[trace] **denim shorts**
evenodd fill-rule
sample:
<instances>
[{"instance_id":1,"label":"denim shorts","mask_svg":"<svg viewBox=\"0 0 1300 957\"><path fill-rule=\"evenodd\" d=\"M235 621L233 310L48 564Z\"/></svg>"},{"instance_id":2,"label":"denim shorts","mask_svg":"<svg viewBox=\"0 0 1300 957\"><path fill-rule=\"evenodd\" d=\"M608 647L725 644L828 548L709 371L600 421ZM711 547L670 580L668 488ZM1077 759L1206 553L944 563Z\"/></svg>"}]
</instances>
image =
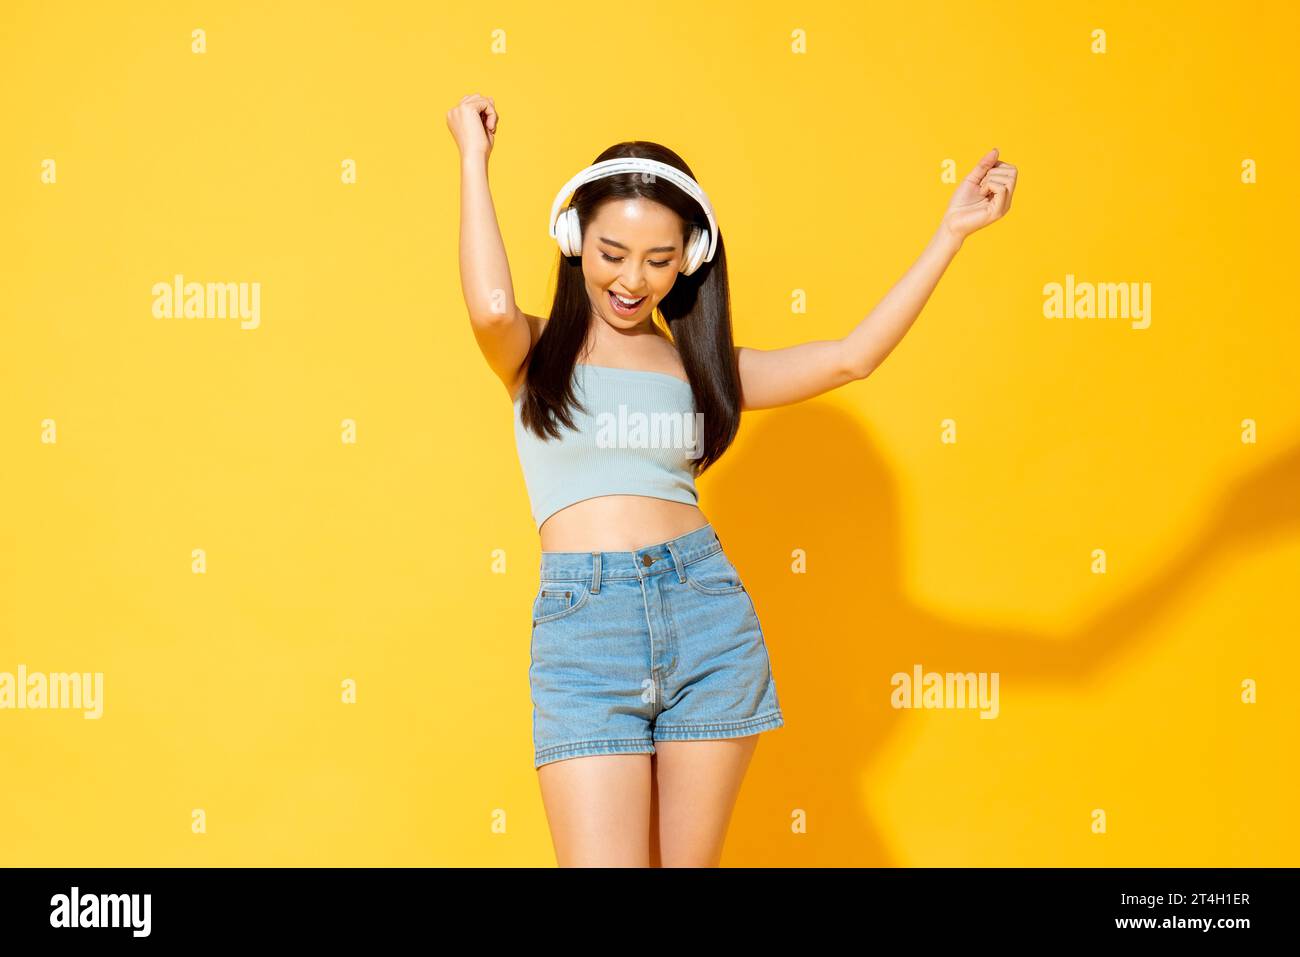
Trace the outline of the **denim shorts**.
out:
<instances>
[{"instance_id":1,"label":"denim shorts","mask_svg":"<svg viewBox=\"0 0 1300 957\"><path fill-rule=\"evenodd\" d=\"M710 524L668 541L625 552L541 552L540 585L532 610L530 679L536 768L558 760L590 755L655 753L655 741L707 740L751 735L784 725L763 633L751 598Z\"/></svg>"}]
</instances>

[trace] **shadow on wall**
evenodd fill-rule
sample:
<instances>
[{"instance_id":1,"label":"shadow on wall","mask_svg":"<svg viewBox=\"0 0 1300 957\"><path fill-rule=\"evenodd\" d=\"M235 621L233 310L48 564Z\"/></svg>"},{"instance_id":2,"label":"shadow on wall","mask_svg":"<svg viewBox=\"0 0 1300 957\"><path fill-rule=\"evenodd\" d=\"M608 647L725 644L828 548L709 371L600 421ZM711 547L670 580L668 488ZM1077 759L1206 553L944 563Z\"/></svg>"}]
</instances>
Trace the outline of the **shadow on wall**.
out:
<instances>
[{"instance_id":1,"label":"shadow on wall","mask_svg":"<svg viewBox=\"0 0 1300 957\"><path fill-rule=\"evenodd\" d=\"M827 404L814 402L772 411L742 424L746 439L701 480L701 504L745 581L762 623L786 726L763 734L737 804L724 851L722 866L908 866L891 856L888 837L865 811L874 762L905 715L889 706L889 676L920 661L927 671L999 671L1003 690L1012 683L1064 690L1097 679L1122 653L1140 650L1151 624L1175 602L1186 597L1202 564L1231 548L1263 548L1266 538L1294 535L1300 525L1300 444L1230 487L1193 542L1113 607L1097 609L1073 633L1062 636L1033 634L938 618L907 601L900 584L901 546L896 484L875 444L857 420ZM798 807L808 813L808 833L791 835L791 813ZM791 574L792 548L807 550L809 573ZM973 665L971 648L981 649Z\"/></svg>"}]
</instances>

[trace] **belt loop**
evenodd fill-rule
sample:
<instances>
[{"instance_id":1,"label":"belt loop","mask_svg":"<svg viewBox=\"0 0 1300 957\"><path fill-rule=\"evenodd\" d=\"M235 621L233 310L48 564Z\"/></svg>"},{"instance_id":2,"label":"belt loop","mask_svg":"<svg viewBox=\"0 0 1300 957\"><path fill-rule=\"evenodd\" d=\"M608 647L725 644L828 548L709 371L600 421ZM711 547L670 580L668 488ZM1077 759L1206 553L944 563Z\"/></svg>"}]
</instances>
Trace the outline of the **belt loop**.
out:
<instances>
[{"instance_id":1,"label":"belt loop","mask_svg":"<svg viewBox=\"0 0 1300 957\"><path fill-rule=\"evenodd\" d=\"M670 541L665 544L673 559L680 583L684 583L687 581L684 570L684 564L681 559L674 544Z\"/></svg>"},{"instance_id":2,"label":"belt loop","mask_svg":"<svg viewBox=\"0 0 1300 957\"><path fill-rule=\"evenodd\" d=\"M601 577L601 553L597 551L592 552L593 558L593 573L592 582L590 590L594 594L599 592Z\"/></svg>"}]
</instances>

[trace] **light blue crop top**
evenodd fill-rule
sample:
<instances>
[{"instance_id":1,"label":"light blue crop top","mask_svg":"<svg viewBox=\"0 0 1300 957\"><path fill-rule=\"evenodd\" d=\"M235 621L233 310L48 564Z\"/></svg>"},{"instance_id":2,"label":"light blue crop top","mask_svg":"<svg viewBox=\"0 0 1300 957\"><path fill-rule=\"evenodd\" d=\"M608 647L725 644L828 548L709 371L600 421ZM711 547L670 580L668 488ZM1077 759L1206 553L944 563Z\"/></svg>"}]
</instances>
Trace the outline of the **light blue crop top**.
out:
<instances>
[{"instance_id":1,"label":"light blue crop top","mask_svg":"<svg viewBox=\"0 0 1300 957\"><path fill-rule=\"evenodd\" d=\"M671 374L577 363L574 370L574 394L587 411L572 406L569 410L577 429L568 429L559 421L560 439L542 438L521 423L523 389L513 403L516 445L537 528L561 508L589 498L617 494L641 495L695 505L698 501L693 468L700 456L703 440L702 416L696 413L692 388L688 382Z\"/></svg>"}]
</instances>

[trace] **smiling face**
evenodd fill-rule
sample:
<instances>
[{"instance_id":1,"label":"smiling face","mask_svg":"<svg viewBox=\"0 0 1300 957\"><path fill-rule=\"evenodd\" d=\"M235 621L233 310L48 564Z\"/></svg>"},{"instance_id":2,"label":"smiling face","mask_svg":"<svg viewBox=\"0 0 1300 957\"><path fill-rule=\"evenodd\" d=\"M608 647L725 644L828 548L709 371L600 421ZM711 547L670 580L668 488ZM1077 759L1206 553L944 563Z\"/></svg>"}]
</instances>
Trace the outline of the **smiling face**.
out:
<instances>
[{"instance_id":1,"label":"smiling face","mask_svg":"<svg viewBox=\"0 0 1300 957\"><path fill-rule=\"evenodd\" d=\"M614 200L603 203L585 229L582 245L582 265L587 292L595 313L616 330L629 330L651 319L655 306L668 294L677 278L683 255L683 219L667 206L643 198ZM627 306L619 300L620 296L635 303Z\"/></svg>"}]
</instances>

